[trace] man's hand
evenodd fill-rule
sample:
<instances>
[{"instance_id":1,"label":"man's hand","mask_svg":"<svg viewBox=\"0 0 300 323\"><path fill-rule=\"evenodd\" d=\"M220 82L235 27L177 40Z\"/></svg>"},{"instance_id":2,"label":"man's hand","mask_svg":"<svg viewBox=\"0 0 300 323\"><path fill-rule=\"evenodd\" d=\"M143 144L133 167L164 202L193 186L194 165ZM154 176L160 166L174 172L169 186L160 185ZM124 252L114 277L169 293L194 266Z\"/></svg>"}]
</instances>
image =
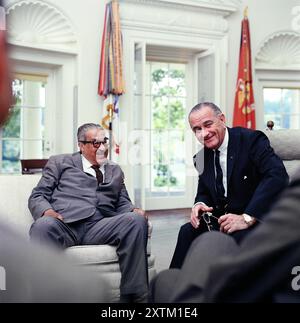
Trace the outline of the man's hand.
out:
<instances>
[{"instance_id":1,"label":"man's hand","mask_svg":"<svg viewBox=\"0 0 300 323\"><path fill-rule=\"evenodd\" d=\"M49 209L45 211L43 215L44 216L50 216L58 219L62 221L63 221L63 217L58 213L53 210L53 209Z\"/></svg>"},{"instance_id":2,"label":"man's hand","mask_svg":"<svg viewBox=\"0 0 300 323\"><path fill-rule=\"evenodd\" d=\"M211 207L209 207L204 204L200 203L200 204L195 205L192 209L190 222L194 228L198 228L200 224L200 217L203 212L212 212L213 208Z\"/></svg>"},{"instance_id":3,"label":"man's hand","mask_svg":"<svg viewBox=\"0 0 300 323\"><path fill-rule=\"evenodd\" d=\"M220 231L228 234L237 231L247 229L250 225L246 223L243 217L244 216L229 213L220 217L218 221L220 225Z\"/></svg>"},{"instance_id":4,"label":"man's hand","mask_svg":"<svg viewBox=\"0 0 300 323\"><path fill-rule=\"evenodd\" d=\"M145 211L143 209L139 208L135 208L131 211L134 212L144 217L145 217L146 220L148 220L148 216L147 216Z\"/></svg>"}]
</instances>

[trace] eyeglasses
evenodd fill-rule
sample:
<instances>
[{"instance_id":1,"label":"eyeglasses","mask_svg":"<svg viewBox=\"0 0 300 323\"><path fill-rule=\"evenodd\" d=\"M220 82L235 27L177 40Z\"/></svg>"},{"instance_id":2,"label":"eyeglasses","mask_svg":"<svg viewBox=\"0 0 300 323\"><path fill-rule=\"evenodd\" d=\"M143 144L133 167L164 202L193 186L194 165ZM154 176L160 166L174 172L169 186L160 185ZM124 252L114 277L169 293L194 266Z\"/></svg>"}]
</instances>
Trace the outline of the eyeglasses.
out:
<instances>
[{"instance_id":1,"label":"eyeglasses","mask_svg":"<svg viewBox=\"0 0 300 323\"><path fill-rule=\"evenodd\" d=\"M211 218L214 218L218 220L219 219L211 214L213 213L207 212L206 212L201 215L207 226L208 230L208 231L212 231L213 229L213 225L211 221Z\"/></svg>"},{"instance_id":2,"label":"eyeglasses","mask_svg":"<svg viewBox=\"0 0 300 323\"><path fill-rule=\"evenodd\" d=\"M101 144L105 145L103 146L107 145L109 142L109 138L105 137L103 141L91 140L93 141L78 141L84 144L88 144L88 143L92 144L94 148L98 148L102 145Z\"/></svg>"}]
</instances>

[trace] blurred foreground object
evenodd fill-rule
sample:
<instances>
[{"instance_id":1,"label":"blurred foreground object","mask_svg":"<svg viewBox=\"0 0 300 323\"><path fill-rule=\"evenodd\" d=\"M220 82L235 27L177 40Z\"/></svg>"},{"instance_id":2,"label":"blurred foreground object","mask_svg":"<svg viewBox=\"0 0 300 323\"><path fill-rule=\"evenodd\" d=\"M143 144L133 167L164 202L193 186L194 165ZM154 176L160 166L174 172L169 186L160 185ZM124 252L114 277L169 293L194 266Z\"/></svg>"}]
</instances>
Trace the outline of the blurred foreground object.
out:
<instances>
[{"instance_id":1,"label":"blurred foreground object","mask_svg":"<svg viewBox=\"0 0 300 323\"><path fill-rule=\"evenodd\" d=\"M96 278L99 282L99 277L95 278L92 272L82 268L73 266L67 262L63 256L45 248L41 248L28 242L6 226L1 223L0 228L0 264L3 269L1 277L2 281L0 292L0 303L17 303L21 302L32 303L46 302L65 303L104 302L109 298L107 285L103 279L102 287L99 291L99 285L94 283Z\"/></svg>"},{"instance_id":2,"label":"blurred foreground object","mask_svg":"<svg viewBox=\"0 0 300 323\"><path fill-rule=\"evenodd\" d=\"M10 80L8 60L7 53L6 34L5 25L5 11L0 0L0 125L4 122L8 115L9 108L11 103L11 84Z\"/></svg>"}]
</instances>

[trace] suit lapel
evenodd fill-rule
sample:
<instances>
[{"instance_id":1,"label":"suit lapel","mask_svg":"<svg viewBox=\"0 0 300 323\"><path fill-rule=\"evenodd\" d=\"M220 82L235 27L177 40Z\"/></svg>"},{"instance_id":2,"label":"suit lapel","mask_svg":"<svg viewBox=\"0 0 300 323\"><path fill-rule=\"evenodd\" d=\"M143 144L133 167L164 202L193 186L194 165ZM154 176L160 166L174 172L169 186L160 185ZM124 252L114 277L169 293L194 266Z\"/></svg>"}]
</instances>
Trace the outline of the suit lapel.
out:
<instances>
[{"instance_id":1,"label":"suit lapel","mask_svg":"<svg viewBox=\"0 0 300 323\"><path fill-rule=\"evenodd\" d=\"M104 165L105 172L103 184L106 183L107 183L111 182L112 178L112 164L111 166L108 162L106 165Z\"/></svg>"},{"instance_id":2,"label":"suit lapel","mask_svg":"<svg viewBox=\"0 0 300 323\"><path fill-rule=\"evenodd\" d=\"M227 186L229 187L230 180L232 173L235 161L236 161L237 152L239 151L240 139L239 135L238 134L234 129L228 128L229 134L229 139L227 151Z\"/></svg>"},{"instance_id":3,"label":"suit lapel","mask_svg":"<svg viewBox=\"0 0 300 323\"><path fill-rule=\"evenodd\" d=\"M81 155L78 151L76 154L75 152L72 156L73 162L76 167L83 171L83 168Z\"/></svg>"}]
</instances>

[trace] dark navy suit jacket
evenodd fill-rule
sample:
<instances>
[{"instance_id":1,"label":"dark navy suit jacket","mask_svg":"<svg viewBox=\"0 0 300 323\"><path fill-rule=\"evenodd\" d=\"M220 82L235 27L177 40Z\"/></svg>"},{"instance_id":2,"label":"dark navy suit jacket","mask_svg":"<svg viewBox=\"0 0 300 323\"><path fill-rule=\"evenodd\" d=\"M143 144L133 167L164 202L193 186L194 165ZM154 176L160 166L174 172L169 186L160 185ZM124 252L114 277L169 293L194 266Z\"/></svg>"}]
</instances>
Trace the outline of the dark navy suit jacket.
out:
<instances>
[{"instance_id":1,"label":"dark navy suit jacket","mask_svg":"<svg viewBox=\"0 0 300 323\"><path fill-rule=\"evenodd\" d=\"M260 220L269 209L278 195L288 184L288 176L284 166L281 160L274 152L266 135L260 131L255 131L239 127L228 128L229 136L229 140L227 150L227 194L228 204L226 208L227 213L241 214L246 213ZM218 211L219 207L216 195L215 186L214 151L210 149L204 148L204 171L199 175L197 195L194 202L203 202L209 206L213 207L215 215L219 216ZM196 164L202 161L200 157L201 151L193 157L197 169L201 169L201 165Z\"/></svg>"}]
</instances>

